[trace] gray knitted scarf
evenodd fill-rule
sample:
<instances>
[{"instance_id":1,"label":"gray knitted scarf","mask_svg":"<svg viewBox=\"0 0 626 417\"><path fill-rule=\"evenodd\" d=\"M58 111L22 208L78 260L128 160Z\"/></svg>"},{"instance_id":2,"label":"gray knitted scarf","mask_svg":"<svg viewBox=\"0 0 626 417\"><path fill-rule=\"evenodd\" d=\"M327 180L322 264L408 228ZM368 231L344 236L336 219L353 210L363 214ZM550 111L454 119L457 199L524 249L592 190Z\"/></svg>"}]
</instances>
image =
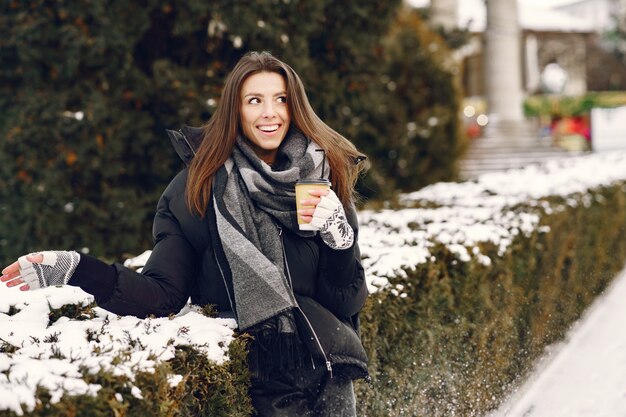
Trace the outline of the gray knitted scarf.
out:
<instances>
[{"instance_id":1,"label":"gray knitted scarf","mask_svg":"<svg viewBox=\"0 0 626 417\"><path fill-rule=\"evenodd\" d=\"M297 306L294 295L286 274L280 233L283 228L287 228L302 236L312 236L315 232L298 230L295 203L295 183L298 179L328 177L328 168L322 173L323 152L316 152L318 146L292 127L279 148L276 171L259 159L243 138L238 136L231 158L215 173L213 185L213 203L215 208L217 228L222 245L232 273L234 295L239 329L246 330L272 319L273 327L277 333L295 333L295 328L292 310Z\"/></svg>"}]
</instances>

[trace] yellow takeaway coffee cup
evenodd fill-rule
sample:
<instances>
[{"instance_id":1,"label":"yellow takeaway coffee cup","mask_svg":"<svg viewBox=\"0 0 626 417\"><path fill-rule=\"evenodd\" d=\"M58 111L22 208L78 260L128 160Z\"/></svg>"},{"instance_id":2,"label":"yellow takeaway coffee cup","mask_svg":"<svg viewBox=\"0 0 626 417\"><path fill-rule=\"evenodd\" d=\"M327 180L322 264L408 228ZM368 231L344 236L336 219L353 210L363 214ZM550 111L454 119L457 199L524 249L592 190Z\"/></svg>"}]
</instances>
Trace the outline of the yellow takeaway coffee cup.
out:
<instances>
[{"instance_id":1,"label":"yellow takeaway coffee cup","mask_svg":"<svg viewBox=\"0 0 626 417\"><path fill-rule=\"evenodd\" d=\"M318 179L304 179L296 181L295 187L296 201L296 206L297 210L311 208L314 206L304 206L300 204L301 200L307 199L312 197L308 192L312 190L323 189L329 190L331 186L329 179L320 178ZM302 221L299 215L297 217L299 228L301 230L306 230L313 231L318 229L307 223Z\"/></svg>"}]
</instances>

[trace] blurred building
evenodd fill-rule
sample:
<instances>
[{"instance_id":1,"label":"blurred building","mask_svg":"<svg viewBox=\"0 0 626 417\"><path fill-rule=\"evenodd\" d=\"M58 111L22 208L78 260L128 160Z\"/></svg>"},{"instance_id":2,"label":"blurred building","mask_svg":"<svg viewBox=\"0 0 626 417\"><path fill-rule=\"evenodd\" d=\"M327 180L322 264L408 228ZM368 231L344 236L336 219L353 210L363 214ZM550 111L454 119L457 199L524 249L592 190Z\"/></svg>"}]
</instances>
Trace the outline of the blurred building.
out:
<instances>
[{"instance_id":1,"label":"blurred building","mask_svg":"<svg viewBox=\"0 0 626 417\"><path fill-rule=\"evenodd\" d=\"M518 4L521 33L522 75L524 91L528 94L557 92L567 95L578 95L589 91L626 90L626 67L611 53L611 46L604 39L604 34L614 26L620 0L557 0L551 8L534 6L528 1L520 0ZM471 41L457 53L464 64L463 81L466 96L484 96L483 61L483 36L486 25L486 12L484 0L406 0L412 7L428 7L432 4L436 5L444 1L446 8L439 7L430 12L434 22L445 22L451 19L439 15L453 12L459 28L469 30ZM546 73L557 74L553 70L558 67L566 78L561 91L553 91L546 81Z\"/></svg>"},{"instance_id":2,"label":"blurred building","mask_svg":"<svg viewBox=\"0 0 626 417\"><path fill-rule=\"evenodd\" d=\"M532 120L520 116L523 99L519 95L527 96L538 93L561 94L570 96L581 95L590 90L626 89L626 68L612 53L612 46L604 42L604 34L610 29L619 5L626 4L625 0L405 0L410 6L428 9L429 23L434 28L450 29L450 21L456 17L457 28L468 32L469 41L454 52L461 65L466 98L465 116L468 120L468 136L481 139L472 142L460 164L462 178L471 178L486 172L522 167L556 157L569 156L588 150L590 135L571 135L552 134L558 130L544 117ZM587 132L588 125L585 119L580 119L581 131ZM482 113L474 120L471 114ZM483 129L472 129L476 124ZM570 124L579 120L566 120ZM518 112L508 111L515 108Z\"/></svg>"},{"instance_id":3,"label":"blurred building","mask_svg":"<svg viewBox=\"0 0 626 417\"><path fill-rule=\"evenodd\" d=\"M588 22L596 33L601 33L607 29L615 25L613 16L617 15L619 2L618 0L576 0L572 2L555 6L554 10L579 18Z\"/></svg>"},{"instance_id":4,"label":"blurred building","mask_svg":"<svg viewBox=\"0 0 626 417\"><path fill-rule=\"evenodd\" d=\"M602 35L616 27L616 18L623 15L625 2L621 0L578 0L555 7L556 11L587 21L592 27L593 31L587 42L587 56L586 69L588 90L593 91L618 90L626 90L626 69L621 61L615 58L611 51L613 47Z\"/></svg>"}]
</instances>

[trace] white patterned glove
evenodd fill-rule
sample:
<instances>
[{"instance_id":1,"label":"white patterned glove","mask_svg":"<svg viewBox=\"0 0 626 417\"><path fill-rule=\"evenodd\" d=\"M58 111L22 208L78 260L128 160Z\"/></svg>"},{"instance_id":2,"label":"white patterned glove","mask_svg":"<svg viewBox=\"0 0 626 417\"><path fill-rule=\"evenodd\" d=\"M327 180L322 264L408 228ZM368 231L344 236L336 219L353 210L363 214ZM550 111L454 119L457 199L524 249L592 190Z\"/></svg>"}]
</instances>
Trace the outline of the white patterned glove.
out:
<instances>
[{"instance_id":1,"label":"white patterned glove","mask_svg":"<svg viewBox=\"0 0 626 417\"><path fill-rule=\"evenodd\" d=\"M340 250L346 249L352 246L354 239L354 232L347 220L344 209L340 201L334 192L331 189L328 195L320 197L321 201L317 206L312 216L311 225L319 230L322 239L331 249Z\"/></svg>"},{"instance_id":2,"label":"white patterned glove","mask_svg":"<svg viewBox=\"0 0 626 417\"><path fill-rule=\"evenodd\" d=\"M44 260L40 263L28 261L25 255L18 259L20 274L23 281L32 289L44 288L49 286L66 285L76 269L80 260L80 255L74 251L43 251L30 254L31 255L41 254Z\"/></svg>"}]
</instances>

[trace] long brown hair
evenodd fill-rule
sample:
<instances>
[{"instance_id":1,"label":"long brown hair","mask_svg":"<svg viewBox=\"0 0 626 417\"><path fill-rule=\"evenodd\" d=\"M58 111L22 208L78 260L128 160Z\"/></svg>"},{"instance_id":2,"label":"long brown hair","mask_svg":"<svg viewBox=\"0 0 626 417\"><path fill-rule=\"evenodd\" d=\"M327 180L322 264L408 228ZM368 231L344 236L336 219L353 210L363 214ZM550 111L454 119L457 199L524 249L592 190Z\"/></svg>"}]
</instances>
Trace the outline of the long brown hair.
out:
<instances>
[{"instance_id":1,"label":"long brown hair","mask_svg":"<svg viewBox=\"0 0 626 417\"><path fill-rule=\"evenodd\" d=\"M334 190L344 206L349 205L354 197L354 186L362 169L362 164L358 163L364 157L351 142L324 123L314 112L308 100L302 81L292 68L267 52L250 52L242 57L228 76L224 86L221 99L213 115L203 128L203 139L195 156L190 165L186 186L187 193L186 197L189 208L203 217L209 203L213 175L229 158L233 150L237 136L240 132L240 110L241 104L240 91L244 82L249 76L262 72L272 72L280 74L285 80L287 88L287 101L291 122L308 138L313 141L324 150L331 170L330 179Z\"/></svg>"}]
</instances>

